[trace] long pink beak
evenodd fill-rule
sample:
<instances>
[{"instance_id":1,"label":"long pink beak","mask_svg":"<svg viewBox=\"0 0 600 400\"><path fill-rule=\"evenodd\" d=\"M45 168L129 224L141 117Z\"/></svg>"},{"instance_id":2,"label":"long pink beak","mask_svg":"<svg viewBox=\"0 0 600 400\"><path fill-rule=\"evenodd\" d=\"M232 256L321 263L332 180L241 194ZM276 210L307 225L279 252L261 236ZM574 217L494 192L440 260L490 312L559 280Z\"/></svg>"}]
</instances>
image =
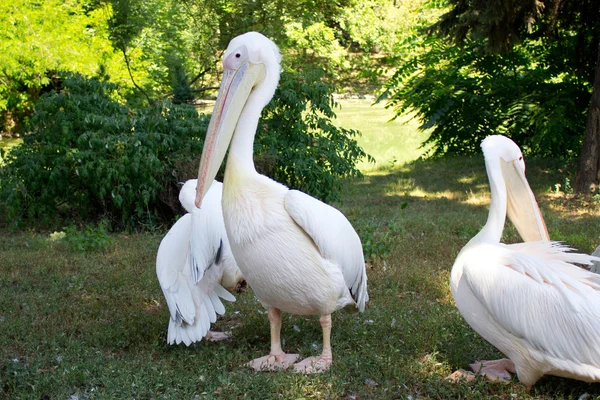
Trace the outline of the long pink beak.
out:
<instances>
[{"instance_id":1,"label":"long pink beak","mask_svg":"<svg viewBox=\"0 0 600 400\"><path fill-rule=\"evenodd\" d=\"M206 135L198 173L198 181L195 205L199 208L203 198L210 187L222 163L232 138L241 113L254 86L264 78L265 74L264 64L252 64L247 62L235 69L225 69L214 109Z\"/></svg>"}]
</instances>

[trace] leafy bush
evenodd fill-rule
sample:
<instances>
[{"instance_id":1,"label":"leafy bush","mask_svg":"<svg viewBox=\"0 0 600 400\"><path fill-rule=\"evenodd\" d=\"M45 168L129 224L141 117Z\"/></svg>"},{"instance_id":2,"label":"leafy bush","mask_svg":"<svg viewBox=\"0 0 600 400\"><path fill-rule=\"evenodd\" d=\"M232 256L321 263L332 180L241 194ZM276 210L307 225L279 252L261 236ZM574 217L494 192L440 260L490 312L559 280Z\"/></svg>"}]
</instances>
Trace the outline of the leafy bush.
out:
<instances>
[{"instance_id":1,"label":"leafy bush","mask_svg":"<svg viewBox=\"0 0 600 400\"><path fill-rule=\"evenodd\" d=\"M479 153L481 140L491 134L503 134L512 138L523 147L526 152L541 156L564 157L568 158L578 154L583 133L590 90L589 84L575 74L564 73L570 68L561 65L563 57L558 44L549 45L538 41L528 41L516 46L507 54L491 54L485 50L485 41L466 41L462 49L434 37L425 37L421 34L403 44L411 49L420 48L421 52L412 57L401 61L397 71L387 84L387 89L382 98L387 98L389 106L394 107L398 115L413 111L422 122L421 129L433 129L425 144L432 144L432 153L438 155L449 153Z\"/></svg>"},{"instance_id":2,"label":"leafy bush","mask_svg":"<svg viewBox=\"0 0 600 400\"><path fill-rule=\"evenodd\" d=\"M140 223L152 223L174 213L161 199L182 177L177 175L177 165L193 161L202 148L207 121L207 116L199 116L193 107L185 105L176 106L166 102L134 111L116 101L116 86L93 79L85 79L76 75L67 75L60 90L49 93L38 102L30 125L31 133L25 137L23 143L8 154L0 171L0 200L6 203L9 221L17 222L26 219L47 223L64 215L90 220L105 216L120 226L133 226Z\"/></svg>"},{"instance_id":3,"label":"leafy bush","mask_svg":"<svg viewBox=\"0 0 600 400\"><path fill-rule=\"evenodd\" d=\"M335 126L331 120L336 117L333 110L336 105L332 95L333 87L321 81L322 74L317 71L300 72L288 71L283 73L275 97L263 112L255 143L257 169L278 181L326 201L337 199L343 178L362 175L355 165L360 159L367 156L354 138L360 132Z\"/></svg>"},{"instance_id":4,"label":"leafy bush","mask_svg":"<svg viewBox=\"0 0 600 400\"><path fill-rule=\"evenodd\" d=\"M119 103L115 85L67 74L59 89L43 96L37 104L30 126L31 133L25 137L23 143L8 153L0 170L0 206L7 210L6 218L15 225L26 220L36 224L51 224L66 216L85 221L107 218L114 229L138 227L171 219L180 210L177 183L195 176L209 116L198 114L194 107L163 102L151 107L134 110ZM314 73L284 73L275 98L264 112L256 144L258 168L275 179L325 200L336 199L343 177L361 175L354 165L365 154L353 138L359 132L336 127L332 122L334 102L331 87L319 82L319 75Z\"/></svg>"}]
</instances>

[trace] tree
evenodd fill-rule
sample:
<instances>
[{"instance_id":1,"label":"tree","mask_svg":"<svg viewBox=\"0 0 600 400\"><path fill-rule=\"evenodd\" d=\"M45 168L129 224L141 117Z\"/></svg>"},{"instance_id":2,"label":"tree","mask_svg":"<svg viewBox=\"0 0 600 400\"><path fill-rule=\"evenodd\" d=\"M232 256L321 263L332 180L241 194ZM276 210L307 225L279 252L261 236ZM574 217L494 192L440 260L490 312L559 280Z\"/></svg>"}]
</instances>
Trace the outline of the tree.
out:
<instances>
[{"instance_id":1,"label":"tree","mask_svg":"<svg viewBox=\"0 0 600 400\"><path fill-rule=\"evenodd\" d=\"M547 43L552 41L573 43L568 53L556 59L562 61L565 74L574 73L585 79L592 92L588 101L587 121L579 159L579 164L575 182L575 190L584 193L597 190L600 179L600 8L595 0L535 0L531 1L503 0L493 2L462 0L448 0L453 8L441 17L439 22L430 27L430 31L439 33L462 45L467 37L487 39L487 49L493 52L505 52L513 47L516 43L537 40Z\"/></svg>"},{"instance_id":2,"label":"tree","mask_svg":"<svg viewBox=\"0 0 600 400\"><path fill-rule=\"evenodd\" d=\"M94 7L82 0L77 0L66 2L55 0L36 1L30 0L0 1L0 90L0 131L20 133L42 91L51 89L54 72L59 70L78 72L87 76L100 75L109 75L113 81L118 81L122 78L120 60L114 52L106 30L106 22L109 9L101 5Z\"/></svg>"}]
</instances>

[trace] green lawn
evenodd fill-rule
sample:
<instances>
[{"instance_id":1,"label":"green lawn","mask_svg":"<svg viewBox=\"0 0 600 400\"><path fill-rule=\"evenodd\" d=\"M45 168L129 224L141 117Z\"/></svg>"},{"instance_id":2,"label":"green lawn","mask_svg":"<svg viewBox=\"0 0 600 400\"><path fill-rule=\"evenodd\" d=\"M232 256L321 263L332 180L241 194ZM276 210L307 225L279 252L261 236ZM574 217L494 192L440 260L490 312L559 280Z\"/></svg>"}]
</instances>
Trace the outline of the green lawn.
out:
<instances>
[{"instance_id":1,"label":"green lawn","mask_svg":"<svg viewBox=\"0 0 600 400\"><path fill-rule=\"evenodd\" d=\"M386 109L383 103L373 104L373 100L359 99L339 99L341 109L336 109L339 124L346 128L359 130L363 135L357 139L364 151L375 158L375 165L364 160L357 166L364 171L382 168L388 168L394 165L400 165L414 160L423 154L424 149L420 148L422 143L428 138L428 132L417 132L418 122L406 116L393 120L394 114L393 109Z\"/></svg>"},{"instance_id":2,"label":"green lawn","mask_svg":"<svg viewBox=\"0 0 600 400\"><path fill-rule=\"evenodd\" d=\"M0 150L8 151L10 148L15 146L22 141L19 139L8 138L0 136ZM0 165L2 165L2 161L3 159L2 154L0 154Z\"/></svg>"},{"instance_id":3,"label":"green lawn","mask_svg":"<svg viewBox=\"0 0 600 400\"><path fill-rule=\"evenodd\" d=\"M475 360L501 356L468 327L454 305L448 285L450 268L459 250L484 224L489 204L489 193L482 157L458 157L432 161L416 161L384 170L367 171L364 179L347 182L340 207L360 233L369 263L369 306L363 314L336 312L333 317L334 367L323 375L305 376L290 372L254 373L241 364L269 351L269 328L267 316L250 291L238 296L238 302L227 305L227 314L214 328L232 331L232 340L221 343L201 343L190 347L165 345L168 310L155 275L155 256L162 234L122 234L111 236L111 242L99 251L76 252L77 242L55 241L46 233L5 233L0 239L0 398L13 399L125 398L148 399L158 398L339 399L480 399L577 398L584 393L600 397L600 385L555 378L542 379L528 394L515 378L510 384L493 383L480 379L470 383L449 383L443 377ZM528 160L527 173L545 216L551 236L589 253L600 240L600 208L597 202L582 202L552 190L556 183L563 183L565 174L554 161ZM286 352L299 352L303 358L320 352L321 332L317 317L284 316L282 334ZM504 239L509 242L519 240L514 228L507 228ZM416 156L396 148L398 163ZM396 143L389 132L390 147ZM99 240L93 234L87 240Z\"/></svg>"}]
</instances>

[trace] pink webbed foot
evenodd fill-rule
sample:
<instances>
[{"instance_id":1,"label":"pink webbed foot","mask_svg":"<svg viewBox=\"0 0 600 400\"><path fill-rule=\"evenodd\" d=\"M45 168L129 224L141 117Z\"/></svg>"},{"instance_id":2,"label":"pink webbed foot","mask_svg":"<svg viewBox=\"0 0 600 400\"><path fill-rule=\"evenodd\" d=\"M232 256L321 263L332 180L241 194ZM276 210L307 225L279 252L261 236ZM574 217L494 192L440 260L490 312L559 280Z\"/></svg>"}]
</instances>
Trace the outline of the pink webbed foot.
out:
<instances>
[{"instance_id":1,"label":"pink webbed foot","mask_svg":"<svg viewBox=\"0 0 600 400\"><path fill-rule=\"evenodd\" d=\"M332 363L332 357L327 357L320 356L318 357L309 357L298 363L294 364L294 368L295 372L302 373L322 373L328 370Z\"/></svg>"},{"instance_id":2,"label":"pink webbed foot","mask_svg":"<svg viewBox=\"0 0 600 400\"><path fill-rule=\"evenodd\" d=\"M447 378L444 379L454 383L459 382L459 381L464 379L467 383L472 381L476 379L476 375L473 373L469 371L467 371L463 369L460 369L445 377Z\"/></svg>"},{"instance_id":3,"label":"pink webbed foot","mask_svg":"<svg viewBox=\"0 0 600 400\"><path fill-rule=\"evenodd\" d=\"M230 335L224 332L211 331L210 330L204 338L208 341L222 341L230 339Z\"/></svg>"},{"instance_id":4,"label":"pink webbed foot","mask_svg":"<svg viewBox=\"0 0 600 400\"><path fill-rule=\"evenodd\" d=\"M501 359L499 360L479 360L470 365L471 369L475 372L485 376L492 381L502 380L503 381L511 381L511 374L516 372L513 362L509 359Z\"/></svg>"},{"instance_id":5,"label":"pink webbed foot","mask_svg":"<svg viewBox=\"0 0 600 400\"><path fill-rule=\"evenodd\" d=\"M245 364L256 371L269 371L284 370L288 368L298 359L299 355L297 354L289 354L284 353L276 355L271 354L266 356L255 359Z\"/></svg>"}]
</instances>

